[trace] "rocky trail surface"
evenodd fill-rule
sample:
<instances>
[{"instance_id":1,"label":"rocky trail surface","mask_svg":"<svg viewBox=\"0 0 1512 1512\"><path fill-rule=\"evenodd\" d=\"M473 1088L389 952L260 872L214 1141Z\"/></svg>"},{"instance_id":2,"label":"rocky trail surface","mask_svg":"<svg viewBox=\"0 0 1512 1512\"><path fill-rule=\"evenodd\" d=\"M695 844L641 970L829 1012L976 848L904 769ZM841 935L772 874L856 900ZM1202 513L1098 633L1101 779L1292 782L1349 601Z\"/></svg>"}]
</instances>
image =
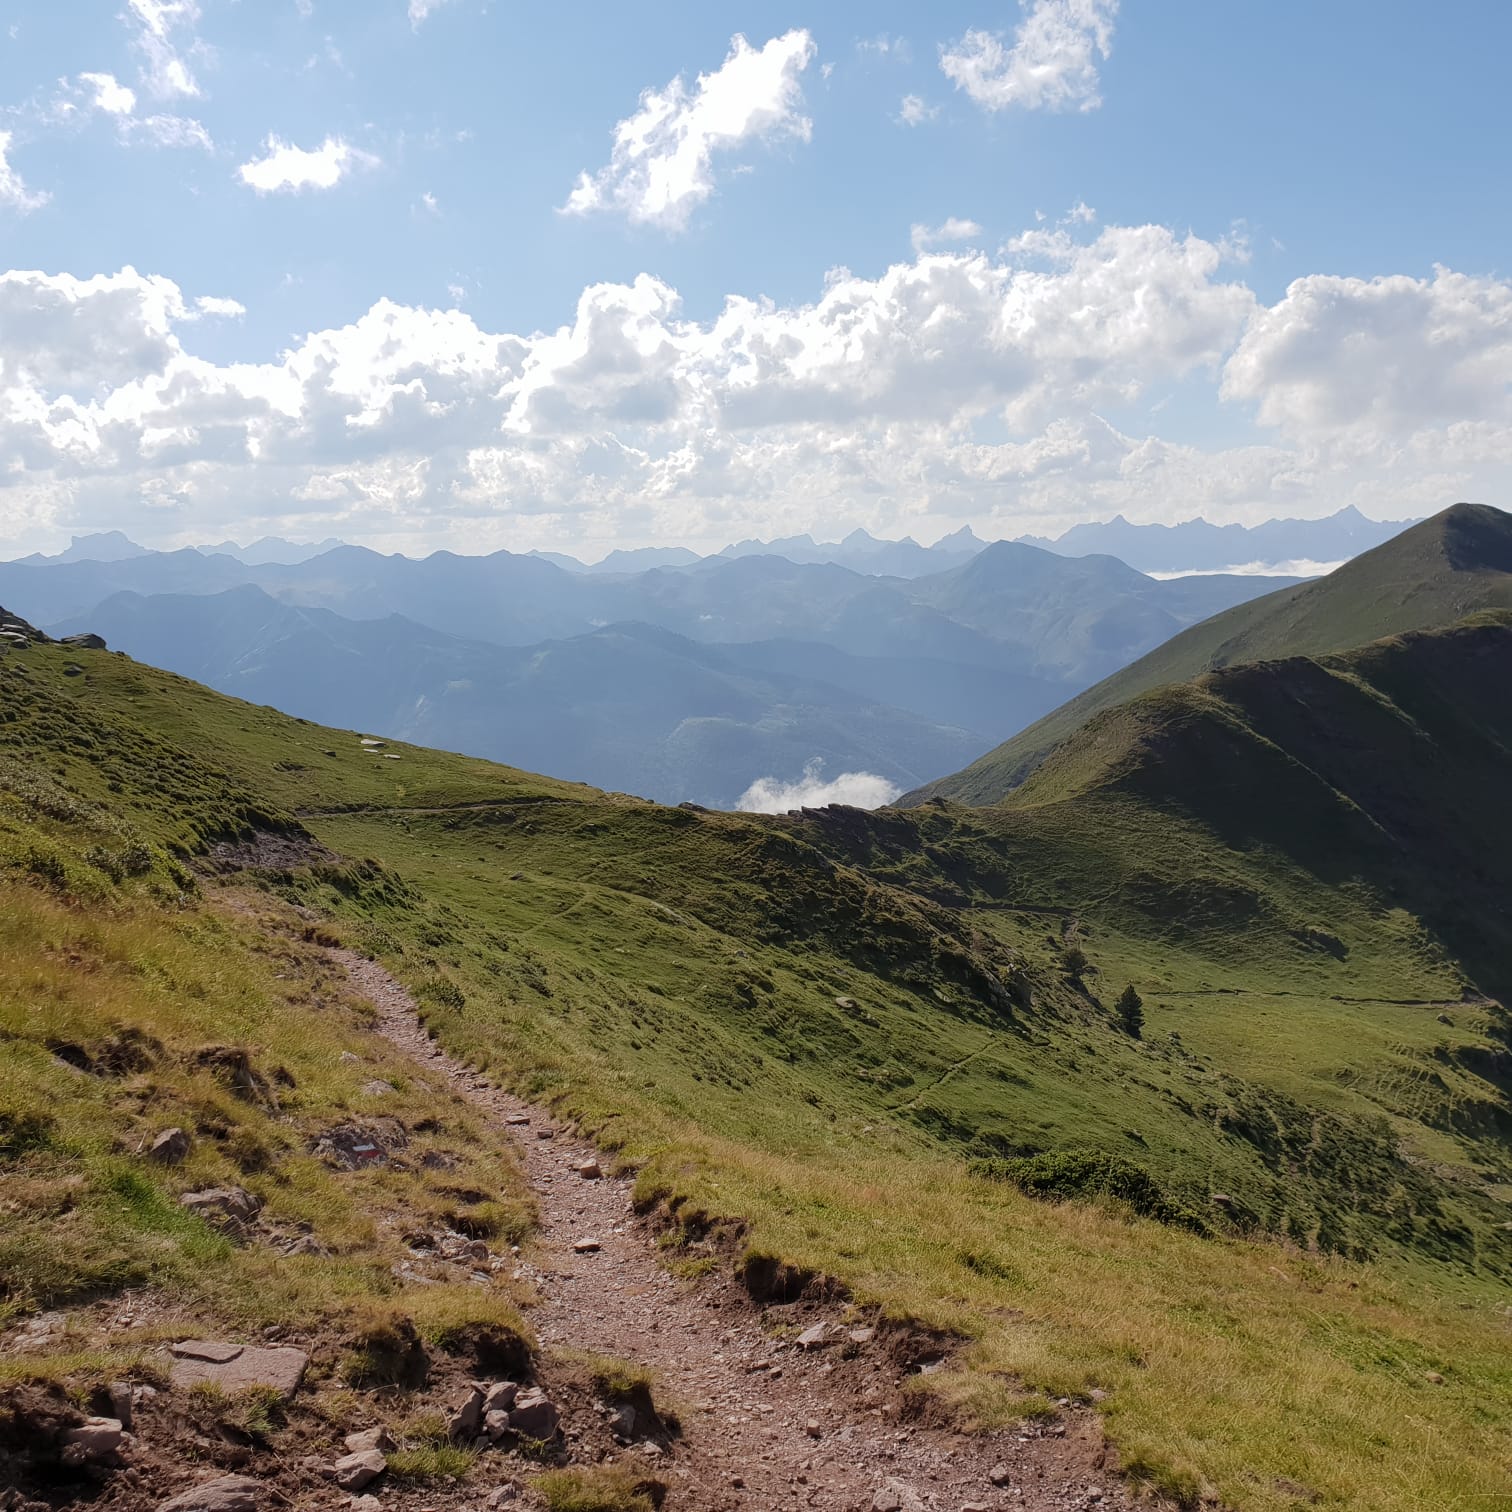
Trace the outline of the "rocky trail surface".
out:
<instances>
[{"instance_id":1,"label":"rocky trail surface","mask_svg":"<svg viewBox=\"0 0 1512 1512\"><path fill-rule=\"evenodd\" d=\"M408 991L377 964L348 951L334 951L355 985L375 1005L382 1034L416 1060L442 1072L461 1096L505 1125L516 1138L539 1206L540 1226L520 1265L541 1296L531 1318L545 1352L586 1351L631 1361L654 1374L658 1408L677 1411L680 1433L629 1434L668 1488L667 1512L770 1512L811 1507L833 1512L1059 1512L1132 1508L1133 1501L1114 1475L1096 1411L1066 1402L1054 1417L993 1434L967 1434L913 1419L905 1412L901 1387L911 1373L937 1363L920 1343L851 1315L841 1301L804 1301L761 1308L724 1272L692 1282L673 1275L660 1260L653 1228L633 1212L630 1181L612 1174L594 1149L545 1112L514 1097L446 1053L428 1036ZM564 1425L568 1451L585 1460L598 1459L587 1432L569 1416ZM458 1507L483 1504L477 1494L457 1493L443 1500Z\"/></svg>"}]
</instances>

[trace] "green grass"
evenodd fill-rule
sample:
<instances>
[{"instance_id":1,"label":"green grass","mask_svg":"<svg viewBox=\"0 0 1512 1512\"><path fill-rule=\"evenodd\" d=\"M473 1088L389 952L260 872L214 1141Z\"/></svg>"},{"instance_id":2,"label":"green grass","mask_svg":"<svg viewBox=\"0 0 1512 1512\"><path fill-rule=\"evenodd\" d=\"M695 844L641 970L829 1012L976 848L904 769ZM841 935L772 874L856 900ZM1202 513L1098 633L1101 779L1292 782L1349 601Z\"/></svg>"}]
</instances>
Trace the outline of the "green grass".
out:
<instances>
[{"instance_id":1,"label":"green grass","mask_svg":"<svg viewBox=\"0 0 1512 1512\"><path fill-rule=\"evenodd\" d=\"M3 1181L30 1182L25 1229L57 1256L61 1205L108 1214L117 1152L97 1133L132 1107L122 1087L65 1071L37 1047L52 1033L94 1047L131 1023L160 1038L175 1119L197 1099L274 1154L271 1171L243 1173L217 1143L174 1181L239 1179L332 1242L331 1259L297 1267L234 1249L224 1294L188 1264L182 1239L110 1218L99 1255L232 1311L297 1306L324 1318L397 1311L437 1348L447 1325L416 1295L385 1297L371 1204L445 1211L440 1187L377 1171L337 1178L308 1161L269 1115L240 1103L184 1057L209 1039L248 1044L295 1075L284 1114L303 1121L360 1101L361 1082L382 1074L418 1109L433 1090L376 1045L310 942L272 926L296 902L409 982L440 1038L503 1081L581 1121L639 1171L638 1192L698 1232L737 1220L751 1248L844 1280L859 1301L960 1335L959 1359L933 1386L965 1422L1010 1422L1048 1397L1101 1389L1119 1451L1154 1483L1197 1485L1242 1510L1287 1507L1278 1477L1316 1488L1324 1505L1401 1512L1493 1495L1512 1444L1505 1282L1506 1150L1493 1122L1500 1094L1478 1069L1502 1042L1492 1007L1462 1000L1468 971L1438 915L1386 904L1366 880L1321 876L1307 847L1321 819L1347 837L1358 816L1322 805L1269 847L1221 831L1231 815L1188 782L1185 809L1140 785L1143 725L1045 772L1016 808L985 813L938 807L815 823L684 813L421 750L386 768L357 753L355 738L247 707L110 656L70 683L34 650L0 735L42 786L0 802L0 859L16 909L0 916L0 953L22 963L1 1052L20 1069ZM265 870L263 916L223 915L180 853L253 824L291 827L294 812L324 847ZM1142 1183L1037 1195L972 1172L975 1161L1019 1162L1070 1150L1092 1150L1205 1220L1209 1237L1138 1217L1127 1201ZM1275 742L1273 715L1239 685L1176 711L1198 721L1216 700L1225 738ZM117 880L84 859L109 823L127 826L153 865ZM1111 1010L1126 981L1145 998L1144 1040L1123 1033ZM436 1142L471 1161L467 1118L448 1104ZM529 1221L515 1176L465 1184L507 1195L511 1225ZM1365 679L1403 708L1405 672L1384 662ZM1091 963L1080 988L1060 968L1073 939Z\"/></svg>"},{"instance_id":2,"label":"green grass","mask_svg":"<svg viewBox=\"0 0 1512 1512\"><path fill-rule=\"evenodd\" d=\"M576 1467L546 1472L535 1479L534 1484L549 1512L651 1512L655 1504L645 1489L646 1478L629 1468L618 1465L602 1465L590 1467Z\"/></svg>"}]
</instances>

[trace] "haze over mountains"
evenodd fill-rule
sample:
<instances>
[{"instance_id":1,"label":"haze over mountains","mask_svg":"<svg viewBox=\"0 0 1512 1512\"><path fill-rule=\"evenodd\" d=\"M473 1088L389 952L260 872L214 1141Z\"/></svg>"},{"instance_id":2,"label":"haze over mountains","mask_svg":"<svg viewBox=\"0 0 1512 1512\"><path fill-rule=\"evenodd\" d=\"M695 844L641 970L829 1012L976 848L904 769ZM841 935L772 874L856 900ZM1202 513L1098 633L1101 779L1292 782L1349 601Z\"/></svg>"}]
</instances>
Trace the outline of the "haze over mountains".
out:
<instances>
[{"instance_id":1,"label":"haze over mountains","mask_svg":"<svg viewBox=\"0 0 1512 1512\"><path fill-rule=\"evenodd\" d=\"M1294 563L1328 564L1343 561L1390 538L1415 521L1374 521L1351 506L1319 519L1273 519L1254 526L1214 525L1200 518L1173 525L1133 524L1119 515L1108 521L1079 523L1055 537L1024 534L1014 540L1067 556L1111 555L1147 573L1219 572L1239 568L1281 570ZM801 564L833 563L864 574L912 578L962 565L989 544L966 526L926 547L909 537L896 541L875 537L863 529L854 530L841 541L817 542L807 534L767 540L748 539L727 546L714 555L724 559L766 554ZM683 546L617 549L591 564L564 553L538 550L525 553L570 571L590 573L637 573L659 567L687 567L710 559ZM345 544L334 538L311 544L267 536L245 547L231 541L195 546L203 555L226 555L249 565L297 564ZM38 553L19 559L30 563L117 560L148 553L117 530L74 538L69 548L51 556Z\"/></svg>"},{"instance_id":2,"label":"haze over mountains","mask_svg":"<svg viewBox=\"0 0 1512 1512\"><path fill-rule=\"evenodd\" d=\"M289 712L489 757L659 799L731 807L764 778L783 791L816 761L830 777L869 773L872 793L902 792L965 766L1012 733L1188 626L1290 579L1212 575L1156 580L1106 556L1068 557L1033 546L956 537L931 550L955 565L912 577L747 551L636 571L570 570L537 555L437 553L420 561L342 545L313 555L265 541L235 557L218 551L143 552L111 536L93 560L87 539L59 558L0 564L0 599L45 628L94 628L127 653ZM921 546L850 539L846 550L869 565L917 566Z\"/></svg>"}]
</instances>

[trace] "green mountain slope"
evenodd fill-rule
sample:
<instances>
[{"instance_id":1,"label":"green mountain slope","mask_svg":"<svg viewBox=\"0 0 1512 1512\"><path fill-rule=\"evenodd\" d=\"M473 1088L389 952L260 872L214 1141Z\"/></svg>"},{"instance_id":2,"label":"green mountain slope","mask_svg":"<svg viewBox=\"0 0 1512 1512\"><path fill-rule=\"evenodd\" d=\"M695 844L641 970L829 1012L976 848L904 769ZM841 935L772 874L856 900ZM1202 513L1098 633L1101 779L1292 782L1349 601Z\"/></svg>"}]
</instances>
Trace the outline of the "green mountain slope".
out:
<instances>
[{"instance_id":1,"label":"green mountain slope","mask_svg":"<svg viewBox=\"0 0 1512 1512\"><path fill-rule=\"evenodd\" d=\"M1149 654L1093 686L958 773L910 793L901 800L905 806L939 795L978 805L997 802L1019 783L1055 748L1095 714L1153 688L1190 678L1208 669L1273 658L1336 652L1385 636L1448 624L1478 610L1512 606L1512 515L1484 505L1458 504L1350 561L1329 576L1241 604L1177 634Z\"/></svg>"},{"instance_id":2,"label":"green mountain slope","mask_svg":"<svg viewBox=\"0 0 1512 1512\"><path fill-rule=\"evenodd\" d=\"M1500 829L1475 837L1474 806L1502 767L1506 715L1483 708L1505 681L1508 626L1495 622L1361 653L1379 660L1323 668L1366 700L1347 715L1370 749L1355 763L1308 778L1341 735L1324 726L1303 755L1306 707L1285 667L1265 696L1238 672L1110 721L1094 741L1069 748L1007 807L758 819L667 808L404 744L365 748L357 737L240 703L114 654L40 645L0 655L0 917L39 920L8 937L0 1043L11 1131L0 1157L6 1200L27 1201L42 1168L85 1181L83 1208L107 1213L119 1166L27 1146L27 1112L80 1094L49 1062L36 994L95 920L177 942L137 994L123 966L109 1008L69 1029L88 1055L130 1028L167 1042L162 994L215 1005L264 909L290 910L378 956L426 1002L430 1027L453 1049L590 1128L640 1170L639 1191L703 1266L711 1226L735 1254L833 1275L861 1300L964 1338L951 1368L919 1383L965 1421L999 1421L1054 1396L1100 1390L1126 1465L1192 1503L1204 1490L1246 1510L1292 1506L1280 1483L1311 1487L1327 1503L1397 1512L1489 1494L1512 1443L1500 1301L1511 1269L1503 1015L1484 998L1504 946L1389 890L1392 858L1419 839L1396 796L1444 771L1423 821L1448 835L1443 873L1485 866L1463 909L1479 920L1502 883ZM32 1213L25 1247L0 1248L0 1295L15 1314L125 1283L113 1269L37 1287L37 1262L80 1230ZM1259 786L1228 802L1190 789L1214 740L1236 766L1275 762L1297 834L1272 829ZM194 1265L177 1230L132 1253L130 1284L172 1288ZM281 1144L244 1179L272 1197L301 1176ZM264 1059L284 1042L240 1009L224 1029ZM1134 1038L1109 1011L1125 980L1145 995L1147 1028ZM132 1166L151 1211L170 1210L176 1176ZM336 1058L324 1040L294 1072L301 1085ZM286 943L269 935L258 970L285 969ZM1080 981L1063 970L1068 942L1092 958ZM1359 857L1354 873L1324 871L1318 856ZM303 1318L336 1304L305 1292ZM1046 1203L1020 1185L1082 1200Z\"/></svg>"}]
</instances>

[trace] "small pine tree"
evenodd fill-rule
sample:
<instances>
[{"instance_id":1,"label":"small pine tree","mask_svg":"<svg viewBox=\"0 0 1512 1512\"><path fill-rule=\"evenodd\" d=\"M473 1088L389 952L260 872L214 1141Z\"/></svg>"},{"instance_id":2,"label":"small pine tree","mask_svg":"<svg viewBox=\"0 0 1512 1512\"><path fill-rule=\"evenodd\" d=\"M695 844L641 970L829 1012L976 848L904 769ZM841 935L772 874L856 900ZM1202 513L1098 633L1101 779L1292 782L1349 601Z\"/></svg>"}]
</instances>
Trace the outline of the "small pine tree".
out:
<instances>
[{"instance_id":1,"label":"small pine tree","mask_svg":"<svg viewBox=\"0 0 1512 1512\"><path fill-rule=\"evenodd\" d=\"M1087 968L1088 962L1084 952L1079 946L1071 945L1064 949L1061 957L1063 969L1071 978L1079 980Z\"/></svg>"},{"instance_id":2,"label":"small pine tree","mask_svg":"<svg viewBox=\"0 0 1512 1512\"><path fill-rule=\"evenodd\" d=\"M1140 1038L1144 1022L1142 1000L1132 984L1128 984L1124 989L1117 1002L1115 1011L1124 1030L1134 1038Z\"/></svg>"}]
</instances>

